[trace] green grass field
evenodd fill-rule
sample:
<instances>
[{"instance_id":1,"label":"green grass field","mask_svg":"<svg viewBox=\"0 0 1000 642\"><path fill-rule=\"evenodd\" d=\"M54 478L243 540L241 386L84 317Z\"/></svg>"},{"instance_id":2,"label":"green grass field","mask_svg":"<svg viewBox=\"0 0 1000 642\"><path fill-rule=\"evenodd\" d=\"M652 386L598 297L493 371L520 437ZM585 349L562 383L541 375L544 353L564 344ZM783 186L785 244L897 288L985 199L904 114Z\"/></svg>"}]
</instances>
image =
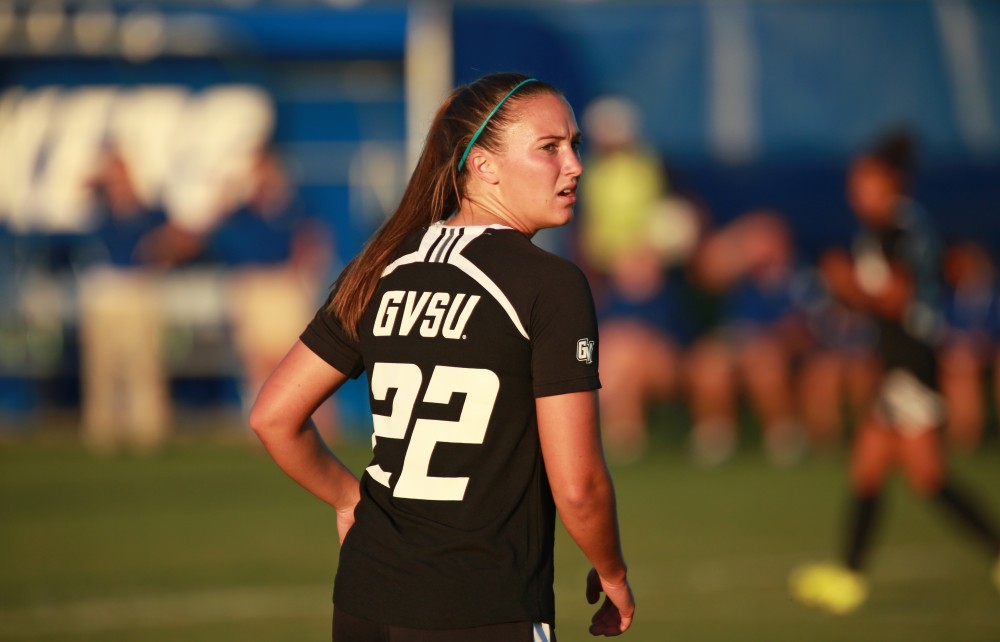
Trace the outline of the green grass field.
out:
<instances>
[{"instance_id":1,"label":"green grass field","mask_svg":"<svg viewBox=\"0 0 1000 642\"><path fill-rule=\"evenodd\" d=\"M31 440L0 445L0 640L200 641L329 640L330 589L338 555L333 513L293 484L257 449L240 440L187 439L155 457L91 457L67 440ZM930 507L910 496L899 482L892 486L872 570L872 598L859 612L841 619L801 608L786 596L786 575L796 563L831 557L837 548L843 503L843 457L832 457L788 470L774 470L751 450L720 469L704 470L689 463L676 445L660 444L642 463L614 470L627 555L638 603L636 624L625 639L635 642L699 641L1000 641L1000 595L988 580L986 559ZM585 640L591 609L582 596L587 563L562 531L557 546L558 635L561 642ZM1000 516L1000 452L993 442L983 453L954 461L954 469ZM342 451L353 469L362 470L368 452L360 445Z\"/></svg>"}]
</instances>

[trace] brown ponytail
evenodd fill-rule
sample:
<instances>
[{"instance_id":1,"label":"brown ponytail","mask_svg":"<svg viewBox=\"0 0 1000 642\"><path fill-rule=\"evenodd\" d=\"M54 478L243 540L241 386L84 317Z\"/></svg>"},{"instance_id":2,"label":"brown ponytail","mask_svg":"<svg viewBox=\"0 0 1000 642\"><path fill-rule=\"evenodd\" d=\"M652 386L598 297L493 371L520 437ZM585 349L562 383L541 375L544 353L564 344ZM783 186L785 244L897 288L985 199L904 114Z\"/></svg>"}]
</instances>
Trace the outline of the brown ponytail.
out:
<instances>
[{"instance_id":1,"label":"brown ponytail","mask_svg":"<svg viewBox=\"0 0 1000 642\"><path fill-rule=\"evenodd\" d=\"M337 316L347 333L354 339L358 339L358 324L374 294L382 274L405 239L417 230L448 217L458 209L465 192L465 174L458 171L459 160L473 135L501 99L528 76L515 73L499 73L485 76L471 84L457 88L445 99L432 121L424 147L395 212L377 231L358 255L347 265L334 285L335 292L328 309ZM527 97L547 93L561 95L558 90L544 82L531 82L517 90L492 117L474 144L493 151L500 151L501 134L511 122L509 105Z\"/></svg>"}]
</instances>

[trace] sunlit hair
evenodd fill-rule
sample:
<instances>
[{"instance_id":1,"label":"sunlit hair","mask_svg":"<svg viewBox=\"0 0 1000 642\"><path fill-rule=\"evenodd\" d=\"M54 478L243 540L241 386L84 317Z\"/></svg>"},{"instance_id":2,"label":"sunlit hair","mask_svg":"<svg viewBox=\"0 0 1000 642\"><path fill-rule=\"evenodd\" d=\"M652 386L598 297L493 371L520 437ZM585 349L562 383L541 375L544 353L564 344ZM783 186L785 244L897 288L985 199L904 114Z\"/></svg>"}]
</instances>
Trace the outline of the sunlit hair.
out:
<instances>
[{"instance_id":1,"label":"sunlit hair","mask_svg":"<svg viewBox=\"0 0 1000 642\"><path fill-rule=\"evenodd\" d=\"M465 194L468 166L462 171L458 170L459 159L474 134L497 104L510 90L529 77L518 73L498 73L487 75L468 85L458 87L443 102L432 121L422 152L395 211L371 238L361 252L345 268L334 285L334 294L329 307L352 338L357 339L360 319L374 294L381 276L402 242L416 230L447 218L457 211ZM502 152L503 134L514 121L517 113L515 107L525 99L543 94L563 95L554 87L539 80L524 85L515 92L490 119L473 146L496 152Z\"/></svg>"}]
</instances>

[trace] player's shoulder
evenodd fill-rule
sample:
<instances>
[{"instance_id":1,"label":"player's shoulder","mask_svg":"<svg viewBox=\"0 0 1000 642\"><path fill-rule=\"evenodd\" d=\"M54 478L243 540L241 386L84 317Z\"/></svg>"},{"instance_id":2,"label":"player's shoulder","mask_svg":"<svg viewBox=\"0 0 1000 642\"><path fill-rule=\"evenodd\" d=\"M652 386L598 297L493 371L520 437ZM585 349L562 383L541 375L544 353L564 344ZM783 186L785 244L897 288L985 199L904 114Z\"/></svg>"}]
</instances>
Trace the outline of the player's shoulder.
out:
<instances>
[{"instance_id":1,"label":"player's shoulder","mask_svg":"<svg viewBox=\"0 0 1000 642\"><path fill-rule=\"evenodd\" d=\"M575 263L535 245L529 238L517 231L507 228L486 230L478 243L469 246L468 256L496 279L516 284L522 289L532 291L551 287L572 286L587 282L583 273Z\"/></svg>"}]
</instances>

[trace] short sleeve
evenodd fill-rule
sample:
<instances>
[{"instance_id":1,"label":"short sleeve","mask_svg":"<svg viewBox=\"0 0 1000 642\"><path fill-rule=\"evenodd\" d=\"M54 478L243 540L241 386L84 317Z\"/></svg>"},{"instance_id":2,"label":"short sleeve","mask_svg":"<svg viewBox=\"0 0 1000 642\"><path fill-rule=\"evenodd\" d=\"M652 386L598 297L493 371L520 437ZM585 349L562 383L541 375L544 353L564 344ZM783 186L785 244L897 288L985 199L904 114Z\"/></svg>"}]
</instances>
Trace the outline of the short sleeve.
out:
<instances>
[{"instance_id":1,"label":"short sleeve","mask_svg":"<svg viewBox=\"0 0 1000 642\"><path fill-rule=\"evenodd\" d=\"M601 388L598 372L598 331L592 294L585 277L575 265L565 263L545 276L531 310L531 325L529 333L532 347L531 365L534 397L551 396Z\"/></svg>"},{"instance_id":2,"label":"short sleeve","mask_svg":"<svg viewBox=\"0 0 1000 642\"><path fill-rule=\"evenodd\" d=\"M360 352L358 343L347 335L339 320L328 308L328 301L319 310L301 335L300 340L318 356L339 371L354 379L358 378L364 370L364 365Z\"/></svg>"}]
</instances>

